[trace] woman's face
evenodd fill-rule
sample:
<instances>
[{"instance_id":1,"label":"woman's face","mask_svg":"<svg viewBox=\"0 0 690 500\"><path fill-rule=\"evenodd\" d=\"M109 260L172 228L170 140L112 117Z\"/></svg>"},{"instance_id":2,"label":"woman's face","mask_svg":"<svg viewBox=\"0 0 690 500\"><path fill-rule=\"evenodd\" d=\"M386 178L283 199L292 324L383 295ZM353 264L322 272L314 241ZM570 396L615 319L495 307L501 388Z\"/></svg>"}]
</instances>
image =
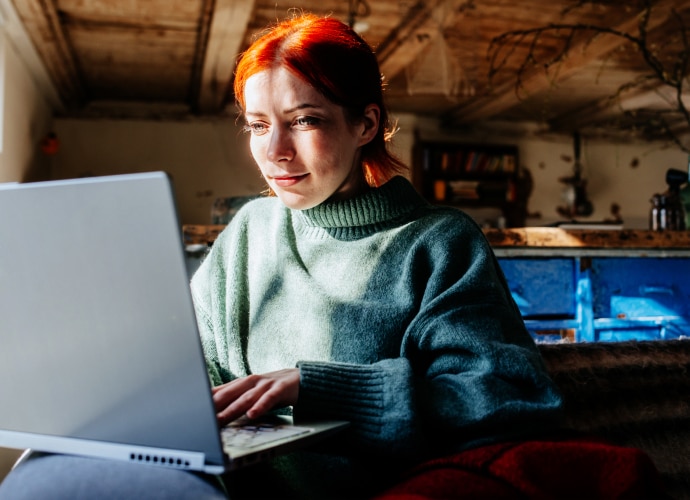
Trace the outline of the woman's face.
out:
<instances>
[{"instance_id":1,"label":"woman's face","mask_svg":"<svg viewBox=\"0 0 690 500\"><path fill-rule=\"evenodd\" d=\"M251 135L250 144L251 152L269 186L287 207L301 210L311 208L325 201L347 199L368 189L360 163L360 147L372 140L378 127L379 108L374 104L366 108L364 119L353 125L346 120L344 108L331 102L318 91L285 68L279 67L260 72L248 78L245 87L245 116Z\"/></svg>"}]
</instances>

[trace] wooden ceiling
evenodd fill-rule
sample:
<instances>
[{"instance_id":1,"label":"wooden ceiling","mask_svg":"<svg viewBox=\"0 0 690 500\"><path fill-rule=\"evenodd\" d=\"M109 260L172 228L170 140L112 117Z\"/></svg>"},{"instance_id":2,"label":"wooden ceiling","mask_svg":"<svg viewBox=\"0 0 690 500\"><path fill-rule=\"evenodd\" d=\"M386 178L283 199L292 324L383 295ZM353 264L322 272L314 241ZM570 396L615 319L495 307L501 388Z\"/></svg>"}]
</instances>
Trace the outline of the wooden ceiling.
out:
<instances>
[{"instance_id":1,"label":"wooden ceiling","mask_svg":"<svg viewBox=\"0 0 690 500\"><path fill-rule=\"evenodd\" d=\"M666 64L689 63L681 58L690 54L682 35L690 24L690 0L601 0L594 2L578 0L379 0L59 0L11 0L16 11L58 91L67 116L158 117L235 114L231 86L236 57L263 28L297 9L355 22L355 27L376 50L387 86L387 97L391 110L440 117L448 127L460 127L495 121L507 122L530 121L549 131L603 134L614 131L653 138L660 133L651 125L661 113L678 108L678 89L645 79L654 69L633 42L643 34L651 55ZM508 38L505 46L496 45L497 38L507 32L553 26L537 40L523 32L523 38ZM687 130L689 120L672 112L668 125L681 135ZM616 35L587 30L569 31L565 25L593 26L616 31ZM649 18L640 16L644 5L652 6ZM568 43L566 56L554 61ZM641 19L646 32L640 34Z\"/></svg>"}]
</instances>

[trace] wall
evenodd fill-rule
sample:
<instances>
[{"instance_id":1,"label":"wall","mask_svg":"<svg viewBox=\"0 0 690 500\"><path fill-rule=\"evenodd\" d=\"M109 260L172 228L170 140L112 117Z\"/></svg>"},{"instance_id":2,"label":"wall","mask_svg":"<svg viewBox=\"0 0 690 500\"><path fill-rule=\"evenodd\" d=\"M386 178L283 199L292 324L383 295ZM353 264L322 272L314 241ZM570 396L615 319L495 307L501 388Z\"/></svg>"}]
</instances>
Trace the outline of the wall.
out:
<instances>
[{"instance_id":1,"label":"wall","mask_svg":"<svg viewBox=\"0 0 690 500\"><path fill-rule=\"evenodd\" d=\"M61 143L60 153L55 157L54 178L65 178L161 170L170 174L174 181L181 223L205 224L210 222L212 204L216 197L258 194L263 188L263 181L249 154L248 139L231 118L211 120L180 121L89 120L55 119L55 130Z\"/></svg>"},{"instance_id":2,"label":"wall","mask_svg":"<svg viewBox=\"0 0 690 500\"><path fill-rule=\"evenodd\" d=\"M15 46L10 37L5 35L0 28L0 72L4 82L0 108L2 108L2 150L0 154L0 182L15 182L50 178L50 159L41 153L38 145L42 138L51 130L52 124L53 106L45 96L43 90L39 88L30 70L19 55Z\"/></svg>"},{"instance_id":3,"label":"wall","mask_svg":"<svg viewBox=\"0 0 690 500\"><path fill-rule=\"evenodd\" d=\"M613 218L611 208L613 204L619 205L625 228L647 229L649 225L648 213L651 205L650 200L653 194L664 192L667 188L665 177L668 167L688 171L688 155L677 149L666 149L663 144L613 144L592 140L583 142L581 159L584 174L588 181L588 194L594 205L594 213L581 221L600 221ZM563 219L554 209L565 204L562 195L563 184L558 181L559 177L572 175L572 162L563 161L563 157L572 157L572 138L564 136L558 140L546 141L533 139L520 141L521 164L530 169L536 179L533 193L530 199L529 210L541 212L541 219L528 219L528 225L541 225Z\"/></svg>"},{"instance_id":4,"label":"wall","mask_svg":"<svg viewBox=\"0 0 690 500\"><path fill-rule=\"evenodd\" d=\"M668 148L662 143L636 143L597 139L583 139L581 145L581 160L584 176L588 181L587 191L595 209L591 216L578 219L583 222L596 222L614 218L611 212L612 203L619 206L625 229L647 229L650 200L653 194L664 192L667 188L665 176L668 167L688 171L688 155L678 149ZM527 226L549 225L565 219L557 212L557 207L566 205L563 195L565 185L558 178L571 176L573 165L573 141L571 136L549 134L535 125L516 126L507 124L493 124L492 129L476 129L472 132L448 131L441 129L435 120L408 118L406 125L415 128L423 139L451 140L472 143L483 143L516 144L519 148L521 166L529 170L533 177L534 183L528 206L529 212L536 216L527 218ZM480 223L497 216L497 212L476 213L476 217Z\"/></svg>"},{"instance_id":5,"label":"wall","mask_svg":"<svg viewBox=\"0 0 690 500\"><path fill-rule=\"evenodd\" d=\"M55 177L61 178L153 170L167 170L175 180L182 223L209 223L212 203L216 197L255 194L263 190L263 182L249 154L247 137L231 119L181 122L162 122L55 119L55 129L61 141L61 150L55 159L54 168ZM589 181L589 193L595 208L593 215L583 220L600 221L611 217L611 203L619 204L626 228L647 228L650 196L666 189L665 172L670 167L687 169L687 155L679 151L664 149L662 144L617 144L583 140L582 159L585 175ZM546 225L562 219L556 211L557 207L564 204L562 197L563 184L557 178L572 174L572 162L564 159L573 156L572 138L565 136L550 136L529 129L466 133L442 131L436 121L401 114L398 118L399 131L394 140L394 151L409 164L416 132L425 138L518 144L522 163L534 176L534 186L529 203L529 211L541 216L528 219L528 225ZM491 220L497 215L491 211L473 213L480 223Z\"/></svg>"}]
</instances>

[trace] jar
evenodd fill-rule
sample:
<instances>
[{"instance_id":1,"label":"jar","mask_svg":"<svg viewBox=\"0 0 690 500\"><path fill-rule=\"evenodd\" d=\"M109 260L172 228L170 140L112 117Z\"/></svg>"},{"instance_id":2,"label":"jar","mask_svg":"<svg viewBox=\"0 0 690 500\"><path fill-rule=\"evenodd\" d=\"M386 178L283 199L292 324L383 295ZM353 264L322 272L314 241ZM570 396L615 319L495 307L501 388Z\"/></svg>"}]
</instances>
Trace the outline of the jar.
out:
<instances>
[{"instance_id":1,"label":"jar","mask_svg":"<svg viewBox=\"0 0 690 500\"><path fill-rule=\"evenodd\" d=\"M666 200L664 196L660 194L655 194L651 199L652 206L650 210L649 221L649 229L653 231L661 231L667 228Z\"/></svg>"},{"instance_id":2,"label":"jar","mask_svg":"<svg viewBox=\"0 0 690 500\"><path fill-rule=\"evenodd\" d=\"M674 192L668 195L664 194L655 194L651 200L652 206L650 210L649 223L649 228L654 231L677 230L685 230L685 211L680 201L680 199Z\"/></svg>"},{"instance_id":3,"label":"jar","mask_svg":"<svg viewBox=\"0 0 690 500\"><path fill-rule=\"evenodd\" d=\"M666 207L667 229L672 230L683 230L686 228L685 223L685 212L679 195L676 191L667 196L666 201Z\"/></svg>"}]
</instances>

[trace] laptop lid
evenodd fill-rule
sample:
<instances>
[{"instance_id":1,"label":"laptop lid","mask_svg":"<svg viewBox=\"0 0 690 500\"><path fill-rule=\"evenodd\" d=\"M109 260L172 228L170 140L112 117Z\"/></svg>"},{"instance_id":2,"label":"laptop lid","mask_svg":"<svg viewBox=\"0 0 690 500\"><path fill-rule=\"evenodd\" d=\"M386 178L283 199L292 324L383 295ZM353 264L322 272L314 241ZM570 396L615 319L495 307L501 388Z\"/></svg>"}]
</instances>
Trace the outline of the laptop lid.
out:
<instances>
[{"instance_id":1,"label":"laptop lid","mask_svg":"<svg viewBox=\"0 0 690 500\"><path fill-rule=\"evenodd\" d=\"M179 225L170 180L162 172L61 181L0 185L0 406L0 446L118 458L201 470L223 466L224 460L190 294Z\"/></svg>"}]
</instances>

